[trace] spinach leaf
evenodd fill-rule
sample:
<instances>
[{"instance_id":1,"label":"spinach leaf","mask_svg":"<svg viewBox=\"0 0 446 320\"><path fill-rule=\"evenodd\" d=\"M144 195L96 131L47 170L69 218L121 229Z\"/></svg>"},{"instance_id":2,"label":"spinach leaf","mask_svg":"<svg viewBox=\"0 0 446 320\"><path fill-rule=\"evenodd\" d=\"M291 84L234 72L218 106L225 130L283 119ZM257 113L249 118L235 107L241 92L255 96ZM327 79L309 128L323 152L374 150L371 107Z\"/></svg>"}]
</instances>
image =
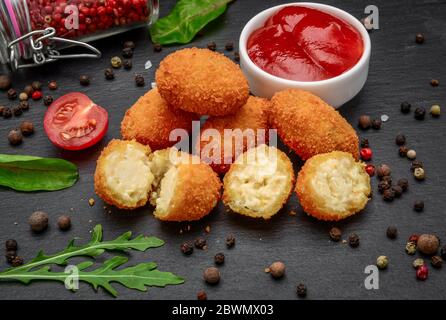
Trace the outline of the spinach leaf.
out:
<instances>
[{"instance_id":1,"label":"spinach leaf","mask_svg":"<svg viewBox=\"0 0 446 320\"><path fill-rule=\"evenodd\" d=\"M159 20L151 27L150 32L153 43L166 44L178 43L182 44L189 43L198 32L207 24L225 12L228 3L234 0L179 0L172 11L169 15Z\"/></svg>"}]
</instances>

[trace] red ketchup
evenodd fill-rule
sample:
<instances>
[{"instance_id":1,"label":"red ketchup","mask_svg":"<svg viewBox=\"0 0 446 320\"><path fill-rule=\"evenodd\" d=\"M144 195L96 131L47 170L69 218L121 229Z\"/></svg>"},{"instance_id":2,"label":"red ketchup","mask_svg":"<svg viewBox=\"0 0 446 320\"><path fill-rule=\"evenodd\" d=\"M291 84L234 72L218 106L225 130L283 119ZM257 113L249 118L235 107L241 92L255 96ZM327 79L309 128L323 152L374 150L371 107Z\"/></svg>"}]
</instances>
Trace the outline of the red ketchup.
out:
<instances>
[{"instance_id":1,"label":"red ketchup","mask_svg":"<svg viewBox=\"0 0 446 320\"><path fill-rule=\"evenodd\" d=\"M340 75L353 67L359 60L363 53L363 42L360 33L350 24L328 13L302 6L289 6L282 9L269 18L262 27L254 31L249 38L247 45L249 58L259 67L270 74L286 79L301 81L315 81L328 79Z\"/></svg>"}]
</instances>

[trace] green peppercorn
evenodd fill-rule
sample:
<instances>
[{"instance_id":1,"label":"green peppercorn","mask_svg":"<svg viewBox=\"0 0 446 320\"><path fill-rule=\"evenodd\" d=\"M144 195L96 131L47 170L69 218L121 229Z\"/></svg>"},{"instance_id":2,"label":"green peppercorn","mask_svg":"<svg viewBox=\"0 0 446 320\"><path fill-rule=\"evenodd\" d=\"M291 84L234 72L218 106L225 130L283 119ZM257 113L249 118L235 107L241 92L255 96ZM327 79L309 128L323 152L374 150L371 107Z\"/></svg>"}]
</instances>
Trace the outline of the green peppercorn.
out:
<instances>
[{"instance_id":1,"label":"green peppercorn","mask_svg":"<svg viewBox=\"0 0 446 320\"><path fill-rule=\"evenodd\" d=\"M379 269L386 269L388 265L389 261L387 256L382 255L377 258L376 264Z\"/></svg>"},{"instance_id":2,"label":"green peppercorn","mask_svg":"<svg viewBox=\"0 0 446 320\"><path fill-rule=\"evenodd\" d=\"M412 266L416 269L421 266L425 264L424 260L420 258L418 258L414 260L412 264Z\"/></svg>"},{"instance_id":3,"label":"green peppercorn","mask_svg":"<svg viewBox=\"0 0 446 320\"><path fill-rule=\"evenodd\" d=\"M417 246L415 242L409 241L408 243L407 241L406 247L405 249L407 254L410 255L414 255L416 253L417 247Z\"/></svg>"},{"instance_id":4,"label":"green peppercorn","mask_svg":"<svg viewBox=\"0 0 446 320\"><path fill-rule=\"evenodd\" d=\"M432 105L430 111L431 115L434 117L439 117L441 113L441 109L439 105Z\"/></svg>"},{"instance_id":5,"label":"green peppercorn","mask_svg":"<svg viewBox=\"0 0 446 320\"><path fill-rule=\"evenodd\" d=\"M425 172L423 168L416 168L414 171L414 177L418 180L424 180L425 178Z\"/></svg>"},{"instance_id":6,"label":"green peppercorn","mask_svg":"<svg viewBox=\"0 0 446 320\"><path fill-rule=\"evenodd\" d=\"M114 56L113 58L112 56L110 63L111 61L111 66L116 69L120 68L122 64L122 60L118 56Z\"/></svg>"}]
</instances>

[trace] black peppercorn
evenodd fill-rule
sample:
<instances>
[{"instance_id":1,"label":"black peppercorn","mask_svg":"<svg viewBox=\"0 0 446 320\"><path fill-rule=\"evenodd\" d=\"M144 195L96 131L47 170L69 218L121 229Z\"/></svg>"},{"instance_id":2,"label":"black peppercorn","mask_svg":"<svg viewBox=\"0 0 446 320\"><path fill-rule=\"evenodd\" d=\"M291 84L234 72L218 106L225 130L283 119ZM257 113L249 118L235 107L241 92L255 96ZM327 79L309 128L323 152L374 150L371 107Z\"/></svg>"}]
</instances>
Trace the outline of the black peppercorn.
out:
<instances>
[{"instance_id":1,"label":"black peppercorn","mask_svg":"<svg viewBox=\"0 0 446 320\"><path fill-rule=\"evenodd\" d=\"M406 157L407 153L410 150L405 146L400 146L398 152L401 157Z\"/></svg>"},{"instance_id":2,"label":"black peppercorn","mask_svg":"<svg viewBox=\"0 0 446 320\"><path fill-rule=\"evenodd\" d=\"M378 190L382 195L384 192L384 191L389 189L390 187L391 189L391 183L387 182L389 181L383 180L378 183Z\"/></svg>"},{"instance_id":3,"label":"black peppercorn","mask_svg":"<svg viewBox=\"0 0 446 320\"><path fill-rule=\"evenodd\" d=\"M402 194L403 193L403 189L398 185L394 186L393 185L392 189L394 193L395 198L399 198Z\"/></svg>"},{"instance_id":4,"label":"black peppercorn","mask_svg":"<svg viewBox=\"0 0 446 320\"><path fill-rule=\"evenodd\" d=\"M12 109L12 113L15 114L13 115L17 117L22 115L23 113L23 111L21 107L19 106L14 107Z\"/></svg>"},{"instance_id":5,"label":"black peppercorn","mask_svg":"<svg viewBox=\"0 0 446 320\"><path fill-rule=\"evenodd\" d=\"M11 86L12 83L10 77L7 75L0 75L0 90L8 90Z\"/></svg>"},{"instance_id":6,"label":"black peppercorn","mask_svg":"<svg viewBox=\"0 0 446 320\"><path fill-rule=\"evenodd\" d=\"M353 248L355 248L359 246L360 240L359 236L355 233L353 233L349 235L349 245Z\"/></svg>"},{"instance_id":7,"label":"black peppercorn","mask_svg":"<svg viewBox=\"0 0 446 320\"><path fill-rule=\"evenodd\" d=\"M8 250L5 255L5 257L8 263L12 263L13 259L17 256L17 252L14 250Z\"/></svg>"},{"instance_id":8,"label":"black peppercorn","mask_svg":"<svg viewBox=\"0 0 446 320\"><path fill-rule=\"evenodd\" d=\"M203 290L202 290L198 292L197 295L197 300L198 300L202 301L207 300L207 295L205 291Z\"/></svg>"},{"instance_id":9,"label":"black peppercorn","mask_svg":"<svg viewBox=\"0 0 446 320\"><path fill-rule=\"evenodd\" d=\"M227 42L225 46L225 50L228 51L232 51L234 49L234 45L233 42Z\"/></svg>"},{"instance_id":10,"label":"black peppercorn","mask_svg":"<svg viewBox=\"0 0 446 320\"><path fill-rule=\"evenodd\" d=\"M130 48L124 48L122 51L122 56L125 58L132 58L133 56L133 50Z\"/></svg>"},{"instance_id":11,"label":"black peppercorn","mask_svg":"<svg viewBox=\"0 0 446 320\"><path fill-rule=\"evenodd\" d=\"M33 89L33 90L38 91L40 91L42 88L42 84L38 81L34 81L34 83L33 81L31 85Z\"/></svg>"},{"instance_id":12,"label":"black peppercorn","mask_svg":"<svg viewBox=\"0 0 446 320\"><path fill-rule=\"evenodd\" d=\"M406 139L405 135L401 134L398 134L395 139L395 143L400 146L405 144L406 143Z\"/></svg>"},{"instance_id":13,"label":"black peppercorn","mask_svg":"<svg viewBox=\"0 0 446 320\"><path fill-rule=\"evenodd\" d=\"M376 130L379 130L381 128L382 124L382 120L380 119L373 119L371 123L372 128Z\"/></svg>"},{"instance_id":14,"label":"black peppercorn","mask_svg":"<svg viewBox=\"0 0 446 320\"><path fill-rule=\"evenodd\" d=\"M391 172L391 170L389 166L385 164L383 164L379 166L376 173L377 173L378 178L382 179L382 178L386 176L390 176Z\"/></svg>"},{"instance_id":15,"label":"black peppercorn","mask_svg":"<svg viewBox=\"0 0 446 320\"><path fill-rule=\"evenodd\" d=\"M136 45L134 41L126 41L125 43L124 41L123 48L128 48L132 50L135 49Z\"/></svg>"},{"instance_id":16,"label":"black peppercorn","mask_svg":"<svg viewBox=\"0 0 446 320\"><path fill-rule=\"evenodd\" d=\"M138 75L135 75L135 82L138 87L140 87L144 86L145 82L145 81L144 77L140 74L136 74Z\"/></svg>"},{"instance_id":17,"label":"black peppercorn","mask_svg":"<svg viewBox=\"0 0 446 320\"><path fill-rule=\"evenodd\" d=\"M7 107L3 109L3 116L6 120L6 118L11 118L12 116L12 110L9 108Z\"/></svg>"},{"instance_id":18,"label":"black peppercorn","mask_svg":"<svg viewBox=\"0 0 446 320\"><path fill-rule=\"evenodd\" d=\"M17 267L23 265L24 261L22 257L16 256L11 262L11 263L13 267Z\"/></svg>"},{"instance_id":19,"label":"black peppercorn","mask_svg":"<svg viewBox=\"0 0 446 320\"><path fill-rule=\"evenodd\" d=\"M110 68L106 68L104 72L105 77L107 80L111 80L115 78L115 76L113 70Z\"/></svg>"},{"instance_id":20,"label":"black peppercorn","mask_svg":"<svg viewBox=\"0 0 446 320\"><path fill-rule=\"evenodd\" d=\"M127 70L133 69L132 68L132 61L128 59L124 59L126 60L123 60L123 68Z\"/></svg>"},{"instance_id":21,"label":"black peppercorn","mask_svg":"<svg viewBox=\"0 0 446 320\"><path fill-rule=\"evenodd\" d=\"M442 267L443 259L439 256L433 256L431 259L431 263L434 268L438 268L437 269Z\"/></svg>"},{"instance_id":22,"label":"black peppercorn","mask_svg":"<svg viewBox=\"0 0 446 320\"><path fill-rule=\"evenodd\" d=\"M12 89L10 89L7 91L7 95L8 99L13 100L17 99L17 94L16 90L15 90L11 88Z\"/></svg>"},{"instance_id":23,"label":"black peppercorn","mask_svg":"<svg viewBox=\"0 0 446 320\"><path fill-rule=\"evenodd\" d=\"M48 222L49 218L47 213L40 211L36 211L29 217L28 222L33 232L41 232L45 230L48 226Z\"/></svg>"},{"instance_id":24,"label":"black peppercorn","mask_svg":"<svg viewBox=\"0 0 446 320\"><path fill-rule=\"evenodd\" d=\"M417 35L416 33L415 41L417 44L421 44L424 43L424 35L422 33L418 33Z\"/></svg>"},{"instance_id":25,"label":"black peppercorn","mask_svg":"<svg viewBox=\"0 0 446 320\"><path fill-rule=\"evenodd\" d=\"M20 131L16 129L14 129L10 131L8 135L8 140L10 144L14 146L19 145L21 144L23 139L22 135Z\"/></svg>"},{"instance_id":26,"label":"black peppercorn","mask_svg":"<svg viewBox=\"0 0 446 320\"><path fill-rule=\"evenodd\" d=\"M385 181L389 183L390 184L392 184L392 177L389 175L385 176L383 176L382 179L382 181Z\"/></svg>"},{"instance_id":27,"label":"black peppercorn","mask_svg":"<svg viewBox=\"0 0 446 320\"><path fill-rule=\"evenodd\" d=\"M418 160L415 160L411 162L411 166L410 168L412 172L416 171L414 170L418 168L423 168L423 164L422 162Z\"/></svg>"},{"instance_id":28,"label":"black peppercorn","mask_svg":"<svg viewBox=\"0 0 446 320\"><path fill-rule=\"evenodd\" d=\"M82 86L88 86L90 84L90 80L89 76L85 75L81 75L79 78L79 81Z\"/></svg>"},{"instance_id":29,"label":"black peppercorn","mask_svg":"<svg viewBox=\"0 0 446 320\"><path fill-rule=\"evenodd\" d=\"M205 239L201 237L200 237L196 239L194 243L195 247L199 249L205 249L206 245L206 239Z\"/></svg>"},{"instance_id":30,"label":"black peppercorn","mask_svg":"<svg viewBox=\"0 0 446 320\"><path fill-rule=\"evenodd\" d=\"M371 125L371 120L370 116L366 115L361 115L358 120L358 124L359 128L364 129L364 130L369 128Z\"/></svg>"},{"instance_id":31,"label":"black peppercorn","mask_svg":"<svg viewBox=\"0 0 446 320\"><path fill-rule=\"evenodd\" d=\"M17 251L18 247L17 241L13 239L8 239L5 243L5 247L7 251Z\"/></svg>"},{"instance_id":32,"label":"black peppercorn","mask_svg":"<svg viewBox=\"0 0 446 320\"><path fill-rule=\"evenodd\" d=\"M28 86L25 86L23 91L30 97L34 91L33 87L30 85L26 85Z\"/></svg>"},{"instance_id":33,"label":"black peppercorn","mask_svg":"<svg viewBox=\"0 0 446 320\"><path fill-rule=\"evenodd\" d=\"M437 87L439 85L439 81L436 79L432 79L430 82L431 86L433 87Z\"/></svg>"},{"instance_id":34,"label":"black peppercorn","mask_svg":"<svg viewBox=\"0 0 446 320\"><path fill-rule=\"evenodd\" d=\"M421 107L419 107L415 109L414 115L415 119L419 120L423 120L425 117L426 112L425 108Z\"/></svg>"},{"instance_id":35,"label":"black peppercorn","mask_svg":"<svg viewBox=\"0 0 446 320\"><path fill-rule=\"evenodd\" d=\"M235 51L234 54L234 60L237 62L241 61L240 60L240 56L238 51Z\"/></svg>"},{"instance_id":36,"label":"black peppercorn","mask_svg":"<svg viewBox=\"0 0 446 320\"><path fill-rule=\"evenodd\" d=\"M57 223L59 229L63 231L70 229L71 225L71 219L70 217L66 215L63 215L59 217Z\"/></svg>"},{"instance_id":37,"label":"black peppercorn","mask_svg":"<svg viewBox=\"0 0 446 320\"><path fill-rule=\"evenodd\" d=\"M208 49L214 51L216 51L216 47L217 47L215 42L209 42L207 46Z\"/></svg>"},{"instance_id":38,"label":"black peppercorn","mask_svg":"<svg viewBox=\"0 0 446 320\"><path fill-rule=\"evenodd\" d=\"M58 87L58 85L56 81L52 81L48 83L48 86L49 90L56 90Z\"/></svg>"},{"instance_id":39,"label":"black peppercorn","mask_svg":"<svg viewBox=\"0 0 446 320\"><path fill-rule=\"evenodd\" d=\"M153 51L156 52L160 52L162 51L162 47L161 44L157 43L153 45Z\"/></svg>"},{"instance_id":40,"label":"black peppercorn","mask_svg":"<svg viewBox=\"0 0 446 320\"><path fill-rule=\"evenodd\" d=\"M214 256L214 260L215 264L220 265L224 263L225 259L225 255L222 253L218 253Z\"/></svg>"},{"instance_id":41,"label":"black peppercorn","mask_svg":"<svg viewBox=\"0 0 446 320\"><path fill-rule=\"evenodd\" d=\"M364 148L369 148L370 144L369 146L369 140L366 138L362 138L361 141L361 147Z\"/></svg>"},{"instance_id":42,"label":"black peppercorn","mask_svg":"<svg viewBox=\"0 0 446 320\"><path fill-rule=\"evenodd\" d=\"M50 106L52 104L53 100L54 100L52 96L48 95L47 94L44 98L44 105L46 106Z\"/></svg>"},{"instance_id":43,"label":"black peppercorn","mask_svg":"<svg viewBox=\"0 0 446 320\"><path fill-rule=\"evenodd\" d=\"M226 245L228 248L232 248L235 244L235 237L233 235L229 235L226 239Z\"/></svg>"},{"instance_id":44,"label":"black peppercorn","mask_svg":"<svg viewBox=\"0 0 446 320\"><path fill-rule=\"evenodd\" d=\"M183 254L188 255L189 255L193 253L193 247L190 243L186 242L185 242L180 246L182 247L180 247Z\"/></svg>"},{"instance_id":45,"label":"black peppercorn","mask_svg":"<svg viewBox=\"0 0 446 320\"><path fill-rule=\"evenodd\" d=\"M0 106L0 116L3 116L3 113L6 108L5 106Z\"/></svg>"},{"instance_id":46,"label":"black peppercorn","mask_svg":"<svg viewBox=\"0 0 446 320\"><path fill-rule=\"evenodd\" d=\"M389 239L395 239L397 236L397 228L393 226L389 226L386 231L386 234Z\"/></svg>"},{"instance_id":47,"label":"black peppercorn","mask_svg":"<svg viewBox=\"0 0 446 320\"><path fill-rule=\"evenodd\" d=\"M28 136L34 133L34 126L32 122L28 121L25 121L20 124L20 130L21 132L24 136Z\"/></svg>"},{"instance_id":48,"label":"black peppercorn","mask_svg":"<svg viewBox=\"0 0 446 320\"><path fill-rule=\"evenodd\" d=\"M342 232L339 228L335 227L332 227L329 232L329 235L332 240L336 242L340 241L342 236Z\"/></svg>"},{"instance_id":49,"label":"black peppercorn","mask_svg":"<svg viewBox=\"0 0 446 320\"><path fill-rule=\"evenodd\" d=\"M422 212L424 209L424 201L420 200L416 200L413 205L413 209L418 212Z\"/></svg>"},{"instance_id":50,"label":"black peppercorn","mask_svg":"<svg viewBox=\"0 0 446 320\"><path fill-rule=\"evenodd\" d=\"M400 179L399 179L397 183L398 186L401 187L402 191L404 192L408 190L409 184L408 180L404 178Z\"/></svg>"},{"instance_id":51,"label":"black peppercorn","mask_svg":"<svg viewBox=\"0 0 446 320\"><path fill-rule=\"evenodd\" d=\"M306 285L301 283L297 285L296 292L298 296L304 298L302 297L306 297L307 293L307 287L305 286Z\"/></svg>"},{"instance_id":52,"label":"black peppercorn","mask_svg":"<svg viewBox=\"0 0 446 320\"><path fill-rule=\"evenodd\" d=\"M445 245L441 248L440 253L441 257L445 260L446 260L446 245Z\"/></svg>"},{"instance_id":53,"label":"black peppercorn","mask_svg":"<svg viewBox=\"0 0 446 320\"><path fill-rule=\"evenodd\" d=\"M385 190L384 189L383 196L383 200L384 200L388 202L389 202L393 201L395 197L395 193L393 189L394 188L389 188Z\"/></svg>"},{"instance_id":54,"label":"black peppercorn","mask_svg":"<svg viewBox=\"0 0 446 320\"><path fill-rule=\"evenodd\" d=\"M21 101L19 105L22 110L25 111L29 110L30 106L28 101Z\"/></svg>"},{"instance_id":55,"label":"black peppercorn","mask_svg":"<svg viewBox=\"0 0 446 320\"><path fill-rule=\"evenodd\" d=\"M405 101L403 102L402 102L400 106L401 110L401 112L406 114L410 112L411 108L411 104L409 102Z\"/></svg>"}]
</instances>

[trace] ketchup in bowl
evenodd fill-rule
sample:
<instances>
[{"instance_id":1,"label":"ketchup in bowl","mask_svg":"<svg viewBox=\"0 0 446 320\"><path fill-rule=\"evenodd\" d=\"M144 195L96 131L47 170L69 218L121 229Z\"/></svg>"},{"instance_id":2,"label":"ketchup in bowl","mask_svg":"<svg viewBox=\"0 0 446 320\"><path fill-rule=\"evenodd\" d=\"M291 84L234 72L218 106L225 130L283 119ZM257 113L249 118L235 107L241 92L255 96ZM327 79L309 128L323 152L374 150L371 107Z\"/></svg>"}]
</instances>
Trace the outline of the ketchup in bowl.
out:
<instances>
[{"instance_id":1,"label":"ketchup in bowl","mask_svg":"<svg viewBox=\"0 0 446 320\"><path fill-rule=\"evenodd\" d=\"M302 6L287 6L280 10L268 19L262 27L254 31L250 36L247 43L248 56L258 67L271 74L286 79L300 81L317 81L332 78L341 74L352 68L359 60L364 52L362 36L353 26L339 18L328 13Z\"/></svg>"}]
</instances>

